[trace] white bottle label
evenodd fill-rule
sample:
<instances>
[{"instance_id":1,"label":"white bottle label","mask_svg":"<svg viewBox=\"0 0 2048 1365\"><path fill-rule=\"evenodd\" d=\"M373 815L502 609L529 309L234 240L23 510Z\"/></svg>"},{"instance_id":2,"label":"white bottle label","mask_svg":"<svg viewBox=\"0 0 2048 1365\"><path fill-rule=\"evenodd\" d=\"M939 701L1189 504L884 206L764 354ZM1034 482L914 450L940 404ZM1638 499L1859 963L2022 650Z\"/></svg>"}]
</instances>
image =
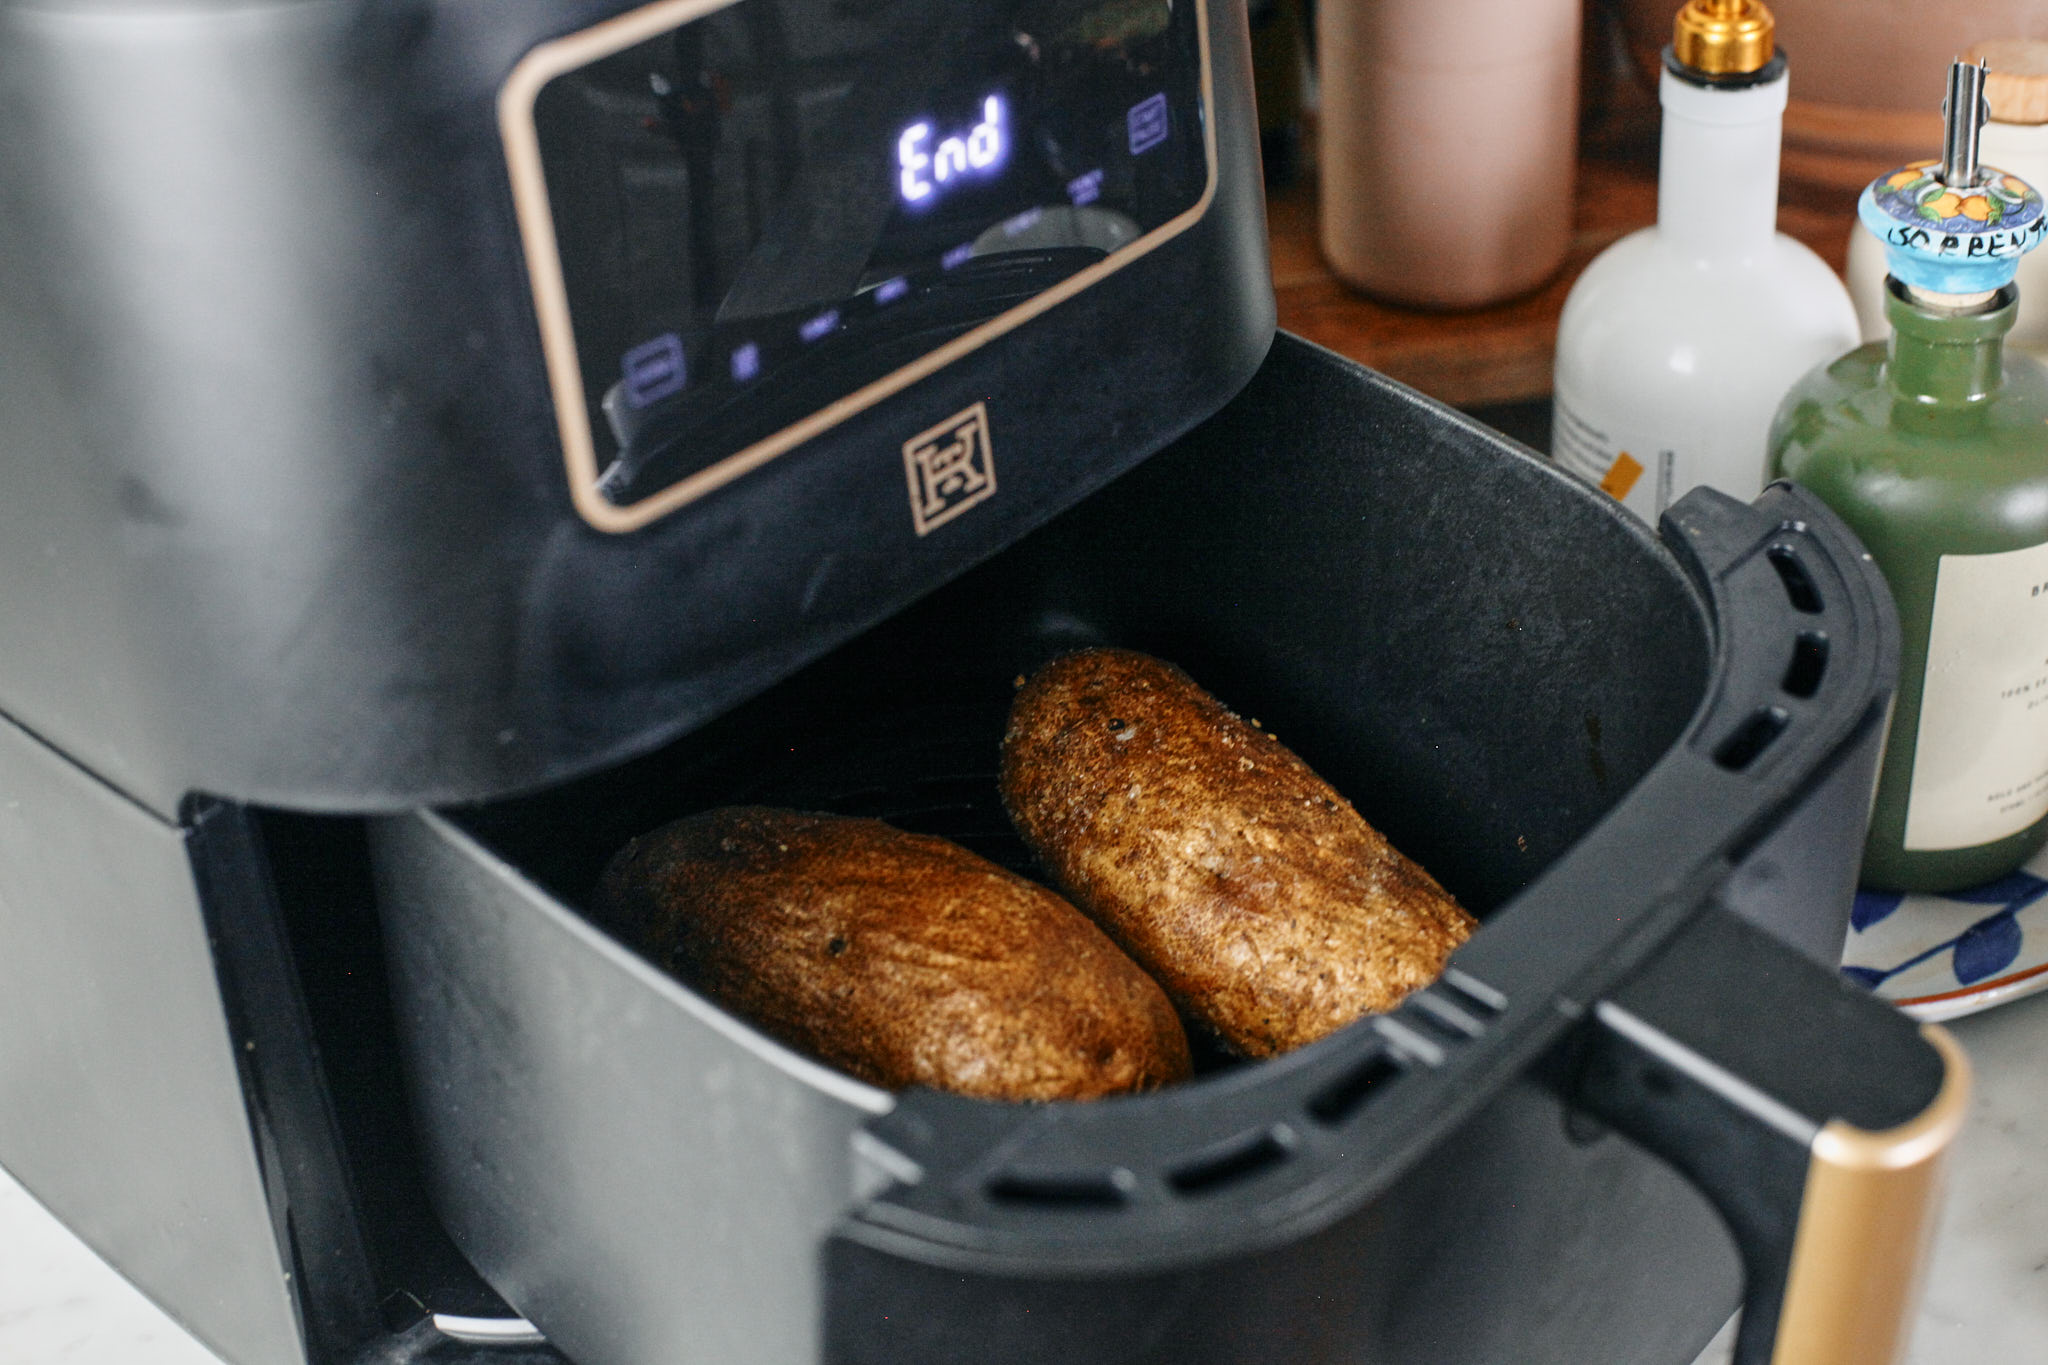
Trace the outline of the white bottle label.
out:
<instances>
[{"instance_id":1,"label":"white bottle label","mask_svg":"<svg viewBox=\"0 0 2048 1365\"><path fill-rule=\"evenodd\" d=\"M1941 850L1974 847L2015 834L2048 813L2048 543L2025 549L1987 555L1943 555L1939 562L1904 841L1906 850Z\"/></svg>"},{"instance_id":2,"label":"white bottle label","mask_svg":"<svg viewBox=\"0 0 2048 1365\"><path fill-rule=\"evenodd\" d=\"M1554 402L1552 456L1562 468L1608 493L1645 520L1654 523L1674 498L1675 452L1647 440L1632 443L1603 423L1598 426L1560 394Z\"/></svg>"}]
</instances>

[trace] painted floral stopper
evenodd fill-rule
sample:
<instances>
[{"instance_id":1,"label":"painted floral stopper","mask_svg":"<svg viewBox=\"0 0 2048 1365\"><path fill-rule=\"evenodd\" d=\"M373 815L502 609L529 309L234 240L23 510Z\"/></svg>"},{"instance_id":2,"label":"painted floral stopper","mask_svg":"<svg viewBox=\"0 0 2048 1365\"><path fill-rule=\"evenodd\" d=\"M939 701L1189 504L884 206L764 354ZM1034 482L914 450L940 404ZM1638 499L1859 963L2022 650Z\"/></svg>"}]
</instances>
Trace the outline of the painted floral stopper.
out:
<instances>
[{"instance_id":1,"label":"painted floral stopper","mask_svg":"<svg viewBox=\"0 0 2048 1365\"><path fill-rule=\"evenodd\" d=\"M1995 291L2012 281L2021 256L2038 246L2048 225L2040 192L2018 177L1989 166L1978 167L1977 184L1955 188L1940 179L1941 161L1917 161L1877 179L1863 192L1858 205L1861 222L1884 244L1889 274L1912 288L1948 295L1971 295Z\"/></svg>"},{"instance_id":2,"label":"painted floral stopper","mask_svg":"<svg viewBox=\"0 0 2048 1365\"><path fill-rule=\"evenodd\" d=\"M2042 197L2022 179L1978 161L1980 134L1990 108L1983 91L1990 72L1982 65L1959 60L1950 65L1944 106L1943 157L1910 163L1867 186L1858 203L1860 221L1884 244L1889 275L1911 290L1966 299L1983 298L2011 283L2021 257L2039 244L2044 226Z\"/></svg>"}]
</instances>

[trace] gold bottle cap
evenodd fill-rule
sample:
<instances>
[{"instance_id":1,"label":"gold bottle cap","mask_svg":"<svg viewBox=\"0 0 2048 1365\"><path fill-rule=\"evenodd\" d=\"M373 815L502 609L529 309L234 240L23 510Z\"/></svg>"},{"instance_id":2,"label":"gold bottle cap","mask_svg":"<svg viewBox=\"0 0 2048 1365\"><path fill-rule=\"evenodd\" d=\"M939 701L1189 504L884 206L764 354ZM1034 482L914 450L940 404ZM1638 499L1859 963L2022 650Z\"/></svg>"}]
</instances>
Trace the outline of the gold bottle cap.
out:
<instances>
[{"instance_id":1,"label":"gold bottle cap","mask_svg":"<svg viewBox=\"0 0 2048 1365\"><path fill-rule=\"evenodd\" d=\"M1775 20L1761 0L1688 0L1674 20L1673 56L1683 65L1708 76L1741 75L1756 72L1771 61L1775 48Z\"/></svg>"},{"instance_id":2,"label":"gold bottle cap","mask_svg":"<svg viewBox=\"0 0 2048 1365\"><path fill-rule=\"evenodd\" d=\"M1969 49L1965 59L1973 63L1983 61L1989 69L1984 92L1995 121L2014 124L2048 124L2048 41L2012 38L1982 41Z\"/></svg>"}]
</instances>

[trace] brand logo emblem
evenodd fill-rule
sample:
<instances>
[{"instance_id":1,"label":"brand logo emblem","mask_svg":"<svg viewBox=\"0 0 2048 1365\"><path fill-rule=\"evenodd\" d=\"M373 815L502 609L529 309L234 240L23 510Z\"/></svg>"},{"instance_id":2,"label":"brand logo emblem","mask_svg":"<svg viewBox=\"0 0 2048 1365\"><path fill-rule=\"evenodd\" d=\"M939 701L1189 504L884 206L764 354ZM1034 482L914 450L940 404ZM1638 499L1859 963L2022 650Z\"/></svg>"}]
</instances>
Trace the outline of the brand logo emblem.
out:
<instances>
[{"instance_id":1,"label":"brand logo emblem","mask_svg":"<svg viewBox=\"0 0 2048 1365\"><path fill-rule=\"evenodd\" d=\"M996 493L986 405L979 402L912 438L902 448L916 533L922 536Z\"/></svg>"}]
</instances>

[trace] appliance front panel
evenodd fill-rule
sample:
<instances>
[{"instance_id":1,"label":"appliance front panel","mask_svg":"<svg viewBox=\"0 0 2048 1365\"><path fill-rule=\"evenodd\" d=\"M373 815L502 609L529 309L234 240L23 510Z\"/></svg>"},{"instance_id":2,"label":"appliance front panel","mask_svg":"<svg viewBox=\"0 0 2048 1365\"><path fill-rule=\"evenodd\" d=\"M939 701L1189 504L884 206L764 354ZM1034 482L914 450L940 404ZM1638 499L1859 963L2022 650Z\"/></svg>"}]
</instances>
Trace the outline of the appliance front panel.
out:
<instances>
[{"instance_id":1,"label":"appliance front panel","mask_svg":"<svg viewBox=\"0 0 2048 1365\"><path fill-rule=\"evenodd\" d=\"M37 585L33 604L1 615L0 710L166 817L193 791L296 810L362 812L488 798L589 773L698 726L1041 525L1216 410L1256 369L1274 330L1247 33L1237 0L1003 0L963 8L920 1L437 0L190 9L177 18L0 3L0 355L0 522L0 579ZM527 194L508 163L507 110L527 137ZM527 254L537 231L556 244L553 294Z\"/></svg>"}]
</instances>

